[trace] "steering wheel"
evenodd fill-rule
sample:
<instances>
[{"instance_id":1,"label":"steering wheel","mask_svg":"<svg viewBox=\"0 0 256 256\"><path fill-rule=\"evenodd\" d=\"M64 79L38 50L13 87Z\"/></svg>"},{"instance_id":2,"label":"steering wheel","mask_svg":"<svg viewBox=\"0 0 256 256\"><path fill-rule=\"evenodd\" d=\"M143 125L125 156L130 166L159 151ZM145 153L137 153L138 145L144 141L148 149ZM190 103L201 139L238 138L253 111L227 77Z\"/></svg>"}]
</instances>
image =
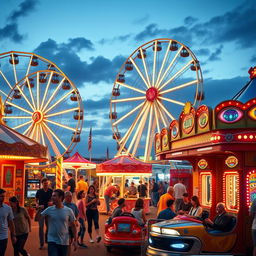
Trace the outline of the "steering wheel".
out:
<instances>
[{"instance_id":1,"label":"steering wheel","mask_svg":"<svg viewBox=\"0 0 256 256\"><path fill-rule=\"evenodd\" d=\"M135 217L132 213L128 212L123 212L120 216L132 217L135 218Z\"/></svg>"}]
</instances>

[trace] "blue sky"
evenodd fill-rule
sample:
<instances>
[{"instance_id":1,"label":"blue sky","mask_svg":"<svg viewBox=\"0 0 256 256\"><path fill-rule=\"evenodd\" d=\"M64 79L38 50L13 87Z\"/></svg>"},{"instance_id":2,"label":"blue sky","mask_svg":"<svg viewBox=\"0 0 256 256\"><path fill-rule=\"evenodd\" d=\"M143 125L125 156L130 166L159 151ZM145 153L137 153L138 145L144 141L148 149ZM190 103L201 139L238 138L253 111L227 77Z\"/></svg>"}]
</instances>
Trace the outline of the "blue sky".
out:
<instances>
[{"instance_id":1,"label":"blue sky","mask_svg":"<svg viewBox=\"0 0 256 256\"><path fill-rule=\"evenodd\" d=\"M92 126L93 132L93 157L105 157L107 145L110 150L110 157L115 154L116 144L112 137L111 125L108 119L110 95L116 75L125 59L136 49L141 45L156 38L171 38L179 41L190 47L200 61L204 78L205 98L204 103L213 106L221 101L232 97L249 79L247 72L250 66L256 66L256 10L254 1L226 0L206 1L200 0L175 2L166 0L154 1L114 1L58 0L54 1L46 0L26 0L22 1L10 0L1 2L0 29L0 44L1 52L6 52L11 50L33 52L51 60L59 66L78 87L83 98L85 110L85 119L82 140L76 148L83 154L88 156L87 145L89 127Z\"/></svg>"}]
</instances>

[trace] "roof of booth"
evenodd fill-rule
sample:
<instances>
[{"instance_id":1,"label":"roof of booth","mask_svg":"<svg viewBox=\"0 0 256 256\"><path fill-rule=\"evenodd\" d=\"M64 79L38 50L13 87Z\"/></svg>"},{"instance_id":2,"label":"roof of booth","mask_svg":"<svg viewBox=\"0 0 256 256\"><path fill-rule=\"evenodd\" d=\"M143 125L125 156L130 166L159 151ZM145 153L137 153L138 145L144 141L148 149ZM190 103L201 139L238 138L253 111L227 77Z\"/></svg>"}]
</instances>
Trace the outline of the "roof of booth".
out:
<instances>
[{"instance_id":1,"label":"roof of booth","mask_svg":"<svg viewBox=\"0 0 256 256\"><path fill-rule=\"evenodd\" d=\"M97 173L147 173L151 173L152 171L152 165L143 162L130 157L126 155L122 155L122 156L115 157L115 158L102 163L97 165L96 170Z\"/></svg>"},{"instance_id":2,"label":"roof of booth","mask_svg":"<svg viewBox=\"0 0 256 256\"><path fill-rule=\"evenodd\" d=\"M73 156L63 161L63 167L66 168L84 169L95 168L96 166L96 164L88 160L83 157L77 152L76 152Z\"/></svg>"},{"instance_id":3,"label":"roof of booth","mask_svg":"<svg viewBox=\"0 0 256 256\"><path fill-rule=\"evenodd\" d=\"M11 158L16 159L23 160L26 162L42 162L47 161L47 147L46 147L27 137L21 134L2 123L0 123L0 155L3 156L13 156L11 157L7 157L11 159ZM21 158L24 157L24 159Z\"/></svg>"}]
</instances>

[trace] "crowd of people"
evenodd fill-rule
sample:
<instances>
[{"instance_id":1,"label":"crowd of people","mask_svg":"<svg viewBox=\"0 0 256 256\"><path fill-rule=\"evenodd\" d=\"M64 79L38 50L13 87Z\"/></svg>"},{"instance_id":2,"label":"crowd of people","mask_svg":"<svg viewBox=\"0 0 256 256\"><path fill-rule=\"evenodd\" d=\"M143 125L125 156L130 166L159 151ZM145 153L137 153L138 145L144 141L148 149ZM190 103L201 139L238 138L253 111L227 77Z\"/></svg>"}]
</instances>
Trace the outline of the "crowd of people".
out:
<instances>
[{"instance_id":1,"label":"crowd of people","mask_svg":"<svg viewBox=\"0 0 256 256\"><path fill-rule=\"evenodd\" d=\"M71 255L72 245L75 251L79 245L82 249L88 247L84 240L86 229L86 222L90 243L100 242L101 238L99 230L99 216L98 207L100 204L97 188L93 185L89 185L81 175L77 184L72 181L73 177L69 175L68 187L63 190L59 189L52 190L49 186L49 182L47 178L41 179L42 188L37 191L36 196L36 206L37 212L35 218L39 226L39 249L43 249L46 242L48 245L48 256L58 255L65 256ZM223 203L219 202L216 206L216 216L213 221L207 217L203 217L203 210L197 196L189 197L185 185L180 181L173 186L169 186L163 190L160 196L159 191L159 187L153 178L150 188L152 203L157 209L157 218L160 220L169 220L178 215L183 215L189 218L201 219L207 228L218 230L223 232L228 231L230 224L230 219ZM31 221L26 208L20 206L17 197L8 198L10 206L4 203L4 199L5 191L0 188L0 255L4 255L7 247L8 237L8 228L10 231L10 236L15 256L21 255L27 256L30 254L25 250L25 246L31 227ZM145 185L141 183L137 189L142 196L136 199L135 205L131 212L132 216L137 219L139 225L144 226L147 222L144 206L144 197L147 190L141 185ZM114 209L108 221L111 222L113 218L123 215L125 211L126 198L120 198L117 202L118 206ZM111 198L112 194L118 192L118 188L112 185L107 188L104 195L106 202ZM252 216L256 216L256 201L252 205L251 212ZM253 230L253 237L255 240L255 227ZM95 238L93 235L93 224L94 226ZM106 209L110 214L110 208ZM158 192L158 199L155 193Z\"/></svg>"}]
</instances>

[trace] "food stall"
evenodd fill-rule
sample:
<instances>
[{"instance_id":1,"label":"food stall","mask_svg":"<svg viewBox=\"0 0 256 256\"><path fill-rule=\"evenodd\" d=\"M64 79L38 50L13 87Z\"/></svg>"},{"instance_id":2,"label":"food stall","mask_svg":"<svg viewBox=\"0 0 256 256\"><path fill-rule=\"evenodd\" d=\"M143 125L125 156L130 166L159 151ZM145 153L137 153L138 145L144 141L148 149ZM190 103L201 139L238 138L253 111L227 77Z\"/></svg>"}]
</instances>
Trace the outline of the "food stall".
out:
<instances>
[{"instance_id":1,"label":"food stall","mask_svg":"<svg viewBox=\"0 0 256 256\"><path fill-rule=\"evenodd\" d=\"M88 160L83 157L77 152L70 158L64 160L62 165L64 169L74 169L75 171L75 180L77 183L78 174L79 170L85 170L85 169L89 171L86 177L90 183L92 172L96 168L96 164Z\"/></svg>"},{"instance_id":2,"label":"food stall","mask_svg":"<svg viewBox=\"0 0 256 256\"><path fill-rule=\"evenodd\" d=\"M127 179L130 186L133 181L137 189L140 179L147 187L147 197L143 198L144 202L144 209L146 213L149 213L149 206L150 200L148 190L149 192L149 178L152 174L152 165L140 161L132 158L126 155L122 155L97 165L96 169L96 173L99 178L99 195L100 201L99 212L106 212L106 207L104 199L104 193L108 186L113 185L119 186L120 190L120 195L113 200L111 204L111 211L117 206L117 200L123 197L126 201L126 206L124 210L130 212L132 208L134 208L136 200L139 198L138 192L136 195L129 195L129 187L125 187L125 183Z\"/></svg>"},{"instance_id":3,"label":"food stall","mask_svg":"<svg viewBox=\"0 0 256 256\"><path fill-rule=\"evenodd\" d=\"M256 66L249 71L251 80L239 92L232 100L227 100L220 103L213 109L203 104L195 110L190 104L186 104L183 111L180 116L179 120L172 121L168 131L155 134L155 150L158 160L168 160L172 159L189 160L193 167L193 194L199 196L201 204L204 209L209 211L212 219L216 214L216 204L219 202L224 202L227 212L237 218L236 231L238 236L233 251L235 253L245 253L249 256L249 251L252 246L251 231L251 220L249 216L249 208L252 202L256 197L256 192L255 188L256 180L256 100L255 96L256 80Z\"/></svg>"}]
</instances>

